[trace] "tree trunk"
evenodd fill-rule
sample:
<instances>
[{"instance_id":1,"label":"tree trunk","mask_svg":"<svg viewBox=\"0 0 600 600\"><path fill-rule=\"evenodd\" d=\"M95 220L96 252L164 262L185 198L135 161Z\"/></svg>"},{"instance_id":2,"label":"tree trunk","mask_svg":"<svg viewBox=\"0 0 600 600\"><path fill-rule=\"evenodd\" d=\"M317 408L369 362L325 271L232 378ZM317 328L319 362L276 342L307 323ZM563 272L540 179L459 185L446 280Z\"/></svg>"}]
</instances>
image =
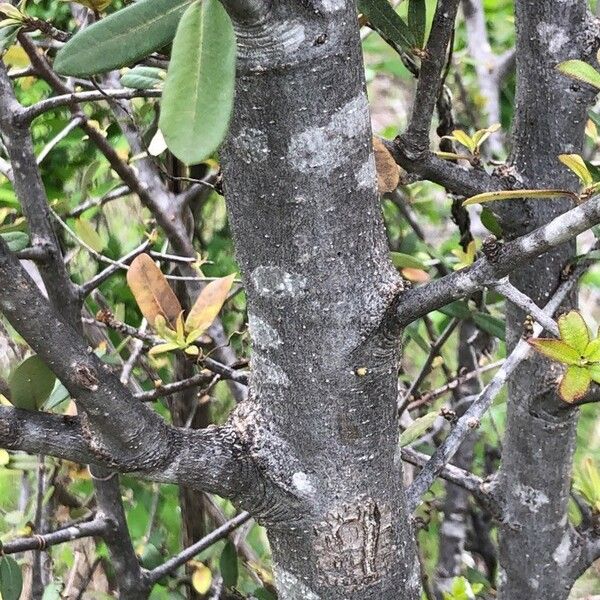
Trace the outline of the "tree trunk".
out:
<instances>
[{"instance_id":1,"label":"tree trunk","mask_svg":"<svg viewBox=\"0 0 600 600\"><path fill-rule=\"evenodd\" d=\"M261 502L250 508L267 525L279 590L282 599L375 599L416 600L419 596L419 574L411 525L403 491L396 410L399 331L390 331L385 318L402 283L389 261L385 232L375 185L375 172L355 2L337 0L313 2L274 2L264 21L238 29L239 64L236 105L229 140L224 153L224 182L236 251L247 293L253 350L250 400L239 407L233 420L249 450L278 490L301 501L281 504L267 488Z\"/></svg>"},{"instance_id":2,"label":"tree trunk","mask_svg":"<svg viewBox=\"0 0 600 600\"><path fill-rule=\"evenodd\" d=\"M578 411L566 411L556 392L556 381L561 372L558 366L535 355L521 365L510 381L507 426L503 447L502 463L497 482L497 490L503 497L507 518L501 525L499 556L499 598L506 600L525 598L529 600L563 600L568 597L570 582L565 577L569 551L567 509ZM517 100L511 161L515 174L526 188L553 188L577 190L578 182L558 161L558 154L581 152L587 104L592 98L588 88L562 76L554 69L557 64L570 58L582 58L586 50L586 2L555 0L516 0L517 42ZM575 244L569 242L512 274L511 282L540 305L544 305L559 282L561 270L573 254ZM502 208L503 226L511 237L522 234L549 221L569 208L569 201L506 202ZM513 347L522 335L525 313L511 305L508 311L508 346Z\"/></svg>"}]
</instances>

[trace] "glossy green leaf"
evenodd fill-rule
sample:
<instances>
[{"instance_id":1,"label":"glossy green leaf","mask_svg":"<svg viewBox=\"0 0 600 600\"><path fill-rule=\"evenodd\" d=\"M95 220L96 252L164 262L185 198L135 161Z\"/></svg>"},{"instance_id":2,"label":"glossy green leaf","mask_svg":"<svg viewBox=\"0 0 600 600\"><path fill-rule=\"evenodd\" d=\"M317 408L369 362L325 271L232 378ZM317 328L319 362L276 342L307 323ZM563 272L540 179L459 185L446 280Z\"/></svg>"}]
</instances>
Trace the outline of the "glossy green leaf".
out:
<instances>
[{"instance_id":1,"label":"glossy green leaf","mask_svg":"<svg viewBox=\"0 0 600 600\"><path fill-rule=\"evenodd\" d=\"M497 218L489 208L485 207L481 210L480 219L485 228L491 233L499 239L503 237L503 231L501 226Z\"/></svg>"},{"instance_id":2,"label":"glossy green leaf","mask_svg":"<svg viewBox=\"0 0 600 600\"><path fill-rule=\"evenodd\" d=\"M75 35L57 54L54 64L54 69L62 75L85 76L101 73L132 64L168 44L174 37L178 22L191 0L139 0L84 29Z\"/></svg>"},{"instance_id":3,"label":"glossy green leaf","mask_svg":"<svg viewBox=\"0 0 600 600\"><path fill-rule=\"evenodd\" d=\"M482 204L488 202L503 200L520 199L528 198L535 199L546 199L560 197L570 197L575 200L578 200L578 196L574 193L570 191L564 190L520 189L522 190L508 190L482 193L471 197L463 202L463 206L467 206L477 204Z\"/></svg>"},{"instance_id":4,"label":"glossy green leaf","mask_svg":"<svg viewBox=\"0 0 600 600\"><path fill-rule=\"evenodd\" d=\"M591 65L583 61L574 59L575 60L569 60L559 64L556 68L562 73L574 79L588 84L600 89L600 73Z\"/></svg>"},{"instance_id":5,"label":"glossy green leaf","mask_svg":"<svg viewBox=\"0 0 600 600\"><path fill-rule=\"evenodd\" d=\"M481 330L501 340L505 340L505 322L502 320L489 314L481 312L473 313L473 320Z\"/></svg>"},{"instance_id":6,"label":"glossy green leaf","mask_svg":"<svg viewBox=\"0 0 600 600\"><path fill-rule=\"evenodd\" d=\"M163 99L159 127L171 152L185 164L195 164L203 161L216 151L226 136L233 106L235 79L236 48L235 35L231 21L219 0L205 0L201 3L195 1L183 14L173 45L171 60L163 93Z\"/></svg>"},{"instance_id":7,"label":"glossy green leaf","mask_svg":"<svg viewBox=\"0 0 600 600\"><path fill-rule=\"evenodd\" d=\"M219 562L219 567L225 588L233 588L237 585L239 573L237 551L234 543L230 540L228 540L221 554Z\"/></svg>"},{"instance_id":8,"label":"glossy green leaf","mask_svg":"<svg viewBox=\"0 0 600 600\"><path fill-rule=\"evenodd\" d=\"M13 231L0 234L1 236L8 246L9 249L13 252L18 252L29 246L29 237L26 233L18 231Z\"/></svg>"},{"instance_id":9,"label":"glossy green leaf","mask_svg":"<svg viewBox=\"0 0 600 600\"><path fill-rule=\"evenodd\" d=\"M439 411L435 410L435 411L430 412L423 416L418 418L408 427L404 430L400 436L399 443L401 447L407 446L422 436L433 424L439 415Z\"/></svg>"},{"instance_id":10,"label":"glossy green leaf","mask_svg":"<svg viewBox=\"0 0 600 600\"><path fill-rule=\"evenodd\" d=\"M398 268L406 268L427 269L427 266L420 260L410 255L402 253L396 252L391 252L392 263Z\"/></svg>"},{"instance_id":11,"label":"glossy green leaf","mask_svg":"<svg viewBox=\"0 0 600 600\"><path fill-rule=\"evenodd\" d=\"M48 398L53 390L56 379L55 376L40 358L36 354L21 362L14 370L11 374L8 381L10 390L10 401L15 407L30 410L37 410Z\"/></svg>"},{"instance_id":12,"label":"glossy green leaf","mask_svg":"<svg viewBox=\"0 0 600 600\"><path fill-rule=\"evenodd\" d=\"M120 79L120 83L125 87L136 89L150 89L158 87L163 84L165 77L165 70L154 67L150 67L142 65L138 65L125 73Z\"/></svg>"},{"instance_id":13,"label":"glossy green leaf","mask_svg":"<svg viewBox=\"0 0 600 600\"><path fill-rule=\"evenodd\" d=\"M387 0L358 0L358 8L361 13L366 16L371 26L375 30L387 41L395 48L399 48L409 52L417 45L415 37L408 26L392 7Z\"/></svg>"},{"instance_id":14,"label":"glossy green leaf","mask_svg":"<svg viewBox=\"0 0 600 600\"><path fill-rule=\"evenodd\" d=\"M561 315L558 320L558 326L560 333L560 337L562 341L573 348L578 354L583 355L590 341L589 332L586 324L583 318L579 312L573 310L568 313Z\"/></svg>"},{"instance_id":15,"label":"glossy green leaf","mask_svg":"<svg viewBox=\"0 0 600 600\"><path fill-rule=\"evenodd\" d=\"M426 4L425 0L409 0L408 9L408 26L414 37L418 46L422 49L425 45L426 17Z\"/></svg>"},{"instance_id":16,"label":"glossy green leaf","mask_svg":"<svg viewBox=\"0 0 600 600\"><path fill-rule=\"evenodd\" d=\"M456 301L439 309L439 311L446 315L462 320L470 319L472 317L472 313L465 301Z\"/></svg>"},{"instance_id":17,"label":"glossy green leaf","mask_svg":"<svg viewBox=\"0 0 600 600\"><path fill-rule=\"evenodd\" d=\"M539 352L547 357L560 363L574 365L579 363L580 359L580 354L573 348L561 340L537 338L528 340L530 344Z\"/></svg>"},{"instance_id":18,"label":"glossy green leaf","mask_svg":"<svg viewBox=\"0 0 600 600\"><path fill-rule=\"evenodd\" d=\"M571 365L567 369L561 380L559 387L559 394L564 401L571 403L585 395L589 388L591 381L591 375L587 368Z\"/></svg>"},{"instance_id":19,"label":"glossy green leaf","mask_svg":"<svg viewBox=\"0 0 600 600\"><path fill-rule=\"evenodd\" d=\"M11 556L2 556L0 559L0 595L3 600L19 600L23 585L23 581L21 569L17 562Z\"/></svg>"}]
</instances>

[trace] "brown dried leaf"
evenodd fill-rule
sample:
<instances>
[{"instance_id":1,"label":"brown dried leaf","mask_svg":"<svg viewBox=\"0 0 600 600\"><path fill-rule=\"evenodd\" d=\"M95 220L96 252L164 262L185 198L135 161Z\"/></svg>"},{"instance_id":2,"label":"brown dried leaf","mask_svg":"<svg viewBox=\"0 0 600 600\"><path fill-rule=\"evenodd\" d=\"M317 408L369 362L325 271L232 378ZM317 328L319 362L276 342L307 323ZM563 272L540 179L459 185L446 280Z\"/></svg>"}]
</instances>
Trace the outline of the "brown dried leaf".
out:
<instances>
[{"instance_id":1,"label":"brown dried leaf","mask_svg":"<svg viewBox=\"0 0 600 600\"><path fill-rule=\"evenodd\" d=\"M142 313L152 327L157 316L161 314L174 329L178 315L183 309L163 274L148 254L141 254L133 260L127 274L127 281Z\"/></svg>"},{"instance_id":2,"label":"brown dried leaf","mask_svg":"<svg viewBox=\"0 0 600 600\"><path fill-rule=\"evenodd\" d=\"M379 193L382 194L394 191L400 183L400 170L398 166L380 138L373 136L373 144L375 156L378 185Z\"/></svg>"},{"instance_id":3,"label":"brown dried leaf","mask_svg":"<svg viewBox=\"0 0 600 600\"><path fill-rule=\"evenodd\" d=\"M202 291L193 306L186 320L185 326L187 332L193 331L202 332L210 326L220 311L228 295L236 275L233 274L226 277L220 278L209 283Z\"/></svg>"}]
</instances>

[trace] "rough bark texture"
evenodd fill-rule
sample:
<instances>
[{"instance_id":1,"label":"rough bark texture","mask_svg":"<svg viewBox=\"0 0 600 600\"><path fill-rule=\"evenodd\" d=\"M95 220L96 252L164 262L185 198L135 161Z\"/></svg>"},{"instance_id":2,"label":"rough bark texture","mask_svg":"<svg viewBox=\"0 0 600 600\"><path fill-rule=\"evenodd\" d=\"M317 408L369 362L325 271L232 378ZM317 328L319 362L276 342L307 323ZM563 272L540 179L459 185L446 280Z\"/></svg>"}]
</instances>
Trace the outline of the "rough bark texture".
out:
<instances>
[{"instance_id":1,"label":"rough bark texture","mask_svg":"<svg viewBox=\"0 0 600 600\"><path fill-rule=\"evenodd\" d=\"M566 513L577 415L576 411L561 411L555 383L560 371L558 367L536 356L522 364L510 380L507 428L503 445L503 460L496 487L505 502L506 520L501 526L500 549L499 597L505 600L520 598L554 600L567 599L571 582L566 575L570 554L569 533ZM557 63L570 58L581 58L591 50L585 27L586 3L582 0L516 0L517 42L517 97L511 163L525 187L577 189L578 182L557 160L559 154L581 152L587 104L592 98L587 88L563 77L554 70ZM560 273L574 250L574 243L569 243L559 247L511 275L511 282L539 305L544 305L559 281ZM502 209L503 227L513 236L520 235L550 220L569 208L568 201L506 203ZM525 315L520 309L510 306L508 313L508 341L511 348L519 340Z\"/></svg>"},{"instance_id":2,"label":"rough bark texture","mask_svg":"<svg viewBox=\"0 0 600 600\"><path fill-rule=\"evenodd\" d=\"M257 24L238 28L239 66L236 106L230 137L224 156L225 189L237 255L247 291L253 350L250 400L239 407L235 419L242 439L275 487L286 490L303 501L297 509L273 502L268 486L259 506L250 507L268 526L280 596L285 599L416 599L419 594L419 571L403 492L396 415L398 333L381 325L401 284L390 263L376 189L371 134L354 1L321 0L310 2L272 2L270 14Z\"/></svg>"}]
</instances>

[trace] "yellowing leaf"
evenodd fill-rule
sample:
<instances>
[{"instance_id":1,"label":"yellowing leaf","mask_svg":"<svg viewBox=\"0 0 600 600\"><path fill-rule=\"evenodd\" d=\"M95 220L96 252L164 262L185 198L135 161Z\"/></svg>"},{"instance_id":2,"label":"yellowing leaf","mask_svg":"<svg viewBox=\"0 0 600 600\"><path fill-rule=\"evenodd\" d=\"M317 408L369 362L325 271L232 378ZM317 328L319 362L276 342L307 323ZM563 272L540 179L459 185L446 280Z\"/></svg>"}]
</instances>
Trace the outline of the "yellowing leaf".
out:
<instances>
[{"instance_id":1,"label":"yellowing leaf","mask_svg":"<svg viewBox=\"0 0 600 600\"><path fill-rule=\"evenodd\" d=\"M428 281L430 278L429 274L425 270L407 267L400 270L404 278L411 282L420 283Z\"/></svg>"},{"instance_id":2,"label":"yellowing leaf","mask_svg":"<svg viewBox=\"0 0 600 600\"><path fill-rule=\"evenodd\" d=\"M400 180L400 170L394 159L383 143L380 138L373 136L373 143L376 166L378 187L380 194L388 193L393 191L398 187Z\"/></svg>"},{"instance_id":3,"label":"yellowing leaf","mask_svg":"<svg viewBox=\"0 0 600 600\"><path fill-rule=\"evenodd\" d=\"M130 288L142 313L150 325L154 326L155 320L158 315L162 315L170 326L174 328L178 316L182 310L181 306L175 294L169 285L165 277L149 255L142 254L133 259L127 274L127 281Z\"/></svg>"},{"instance_id":4,"label":"yellowing leaf","mask_svg":"<svg viewBox=\"0 0 600 600\"><path fill-rule=\"evenodd\" d=\"M588 84L600 89L600 74L592 65L580 60L569 60L559 64L556 68L558 71L574 79Z\"/></svg>"},{"instance_id":5,"label":"yellowing leaf","mask_svg":"<svg viewBox=\"0 0 600 600\"><path fill-rule=\"evenodd\" d=\"M474 152L477 147L476 142L468 134L461 130L454 130L451 137L457 141L457 142L466 147L469 151Z\"/></svg>"},{"instance_id":6,"label":"yellowing leaf","mask_svg":"<svg viewBox=\"0 0 600 600\"><path fill-rule=\"evenodd\" d=\"M557 158L566 166L580 179L584 186L590 186L593 182L593 178L581 156L577 154L562 154Z\"/></svg>"},{"instance_id":7,"label":"yellowing leaf","mask_svg":"<svg viewBox=\"0 0 600 600\"><path fill-rule=\"evenodd\" d=\"M80 219L75 220L75 230L79 238L88 246L98 253L101 253L105 246L104 242L91 223L88 220Z\"/></svg>"},{"instance_id":8,"label":"yellowing leaf","mask_svg":"<svg viewBox=\"0 0 600 600\"><path fill-rule=\"evenodd\" d=\"M507 190L483 193L471 197L463 202L463 206L467 206L477 204L481 204L494 201L516 199L527 198L540 199L545 198L570 197L577 202L578 196L571 191L550 189L549 190L535 189L522 189L520 190Z\"/></svg>"},{"instance_id":9,"label":"yellowing leaf","mask_svg":"<svg viewBox=\"0 0 600 600\"><path fill-rule=\"evenodd\" d=\"M571 365L577 365L580 360L580 354L573 348L561 340L538 338L540 339L529 339L529 344L533 346L535 350L551 359L564 364Z\"/></svg>"},{"instance_id":10,"label":"yellowing leaf","mask_svg":"<svg viewBox=\"0 0 600 600\"><path fill-rule=\"evenodd\" d=\"M7 450L3 449L0 449L0 466L6 466L10 461L10 455Z\"/></svg>"},{"instance_id":11,"label":"yellowing leaf","mask_svg":"<svg viewBox=\"0 0 600 600\"><path fill-rule=\"evenodd\" d=\"M30 61L28 55L22 47L18 45L13 45L4 53L3 59L4 63L13 67L20 68L24 68L30 65Z\"/></svg>"},{"instance_id":12,"label":"yellowing leaf","mask_svg":"<svg viewBox=\"0 0 600 600\"><path fill-rule=\"evenodd\" d=\"M501 124L494 124L487 128L482 129L477 131L472 137L473 141L478 149L488 138L491 134L496 132L501 128Z\"/></svg>"},{"instance_id":13,"label":"yellowing leaf","mask_svg":"<svg viewBox=\"0 0 600 600\"><path fill-rule=\"evenodd\" d=\"M560 316L558 320L558 325L561 340L574 349L580 356L584 354L590 341L588 328L583 318L579 312L573 310L568 313Z\"/></svg>"},{"instance_id":14,"label":"yellowing leaf","mask_svg":"<svg viewBox=\"0 0 600 600\"><path fill-rule=\"evenodd\" d=\"M456 153L440 151L434 151L435 155L443 159L448 160L464 160L471 161L472 157L468 155L461 155Z\"/></svg>"},{"instance_id":15,"label":"yellowing leaf","mask_svg":"<svg viewBox=\"0 0 600 600\"><path fill-rule=\"evenodd\" d=\"M220 278L209 283L202 291L193 306L186 320L185 325L186 331L200 330L205 331L212 323L221 309L227 297L235 279L235 275L233 274L226 277Z\"/></svg>"},{"instance_id":16,"label":"yellowing leaf","mask_svg":"<svg viewBox=\"0 0 600 600\"><path fill-rule=\"evenodd\" d=\"M149 354L154 356L174 350L179 348L179 344L172 342L166 342L168 343L160 344L154 346L149 350Z\"/></svg>"},{"instance_id":17,"label":"yellowing leaf","mask_svg":"<svg viewBox=\"0 0 600 600\"><path fill-rule=\"evenodd\" d=\"M197 593L202 595L207 593L210 590L212 582L212 574L209 568L202 564L196 568L192 576L192 585L194 589Z\"/></svg>"},{"instance_id":18,"label":"yellowing leaf","mask_svg":"<svg viewBox=\"0 0 600 600\"><path fill-rule=\"evenodd\" d=\"M416 419L411 425L404 430L400 436L399 443L401 447L409 445L423 435L433 424L439 415L439 411L436 410Z\"/></svg>"},{"instance_id":19,"label":"yellowing leaf","mask_svg":"<svg viewBox=\"0 0 600 600\"><path fill-rule=\"evenodd\" d=\"M559 392L562 399L567 402L571 403L585 395L589 388L591 381L591 377L588 368L571 365L567 369L559 385Z\"/></svg>"}]
</instances>

